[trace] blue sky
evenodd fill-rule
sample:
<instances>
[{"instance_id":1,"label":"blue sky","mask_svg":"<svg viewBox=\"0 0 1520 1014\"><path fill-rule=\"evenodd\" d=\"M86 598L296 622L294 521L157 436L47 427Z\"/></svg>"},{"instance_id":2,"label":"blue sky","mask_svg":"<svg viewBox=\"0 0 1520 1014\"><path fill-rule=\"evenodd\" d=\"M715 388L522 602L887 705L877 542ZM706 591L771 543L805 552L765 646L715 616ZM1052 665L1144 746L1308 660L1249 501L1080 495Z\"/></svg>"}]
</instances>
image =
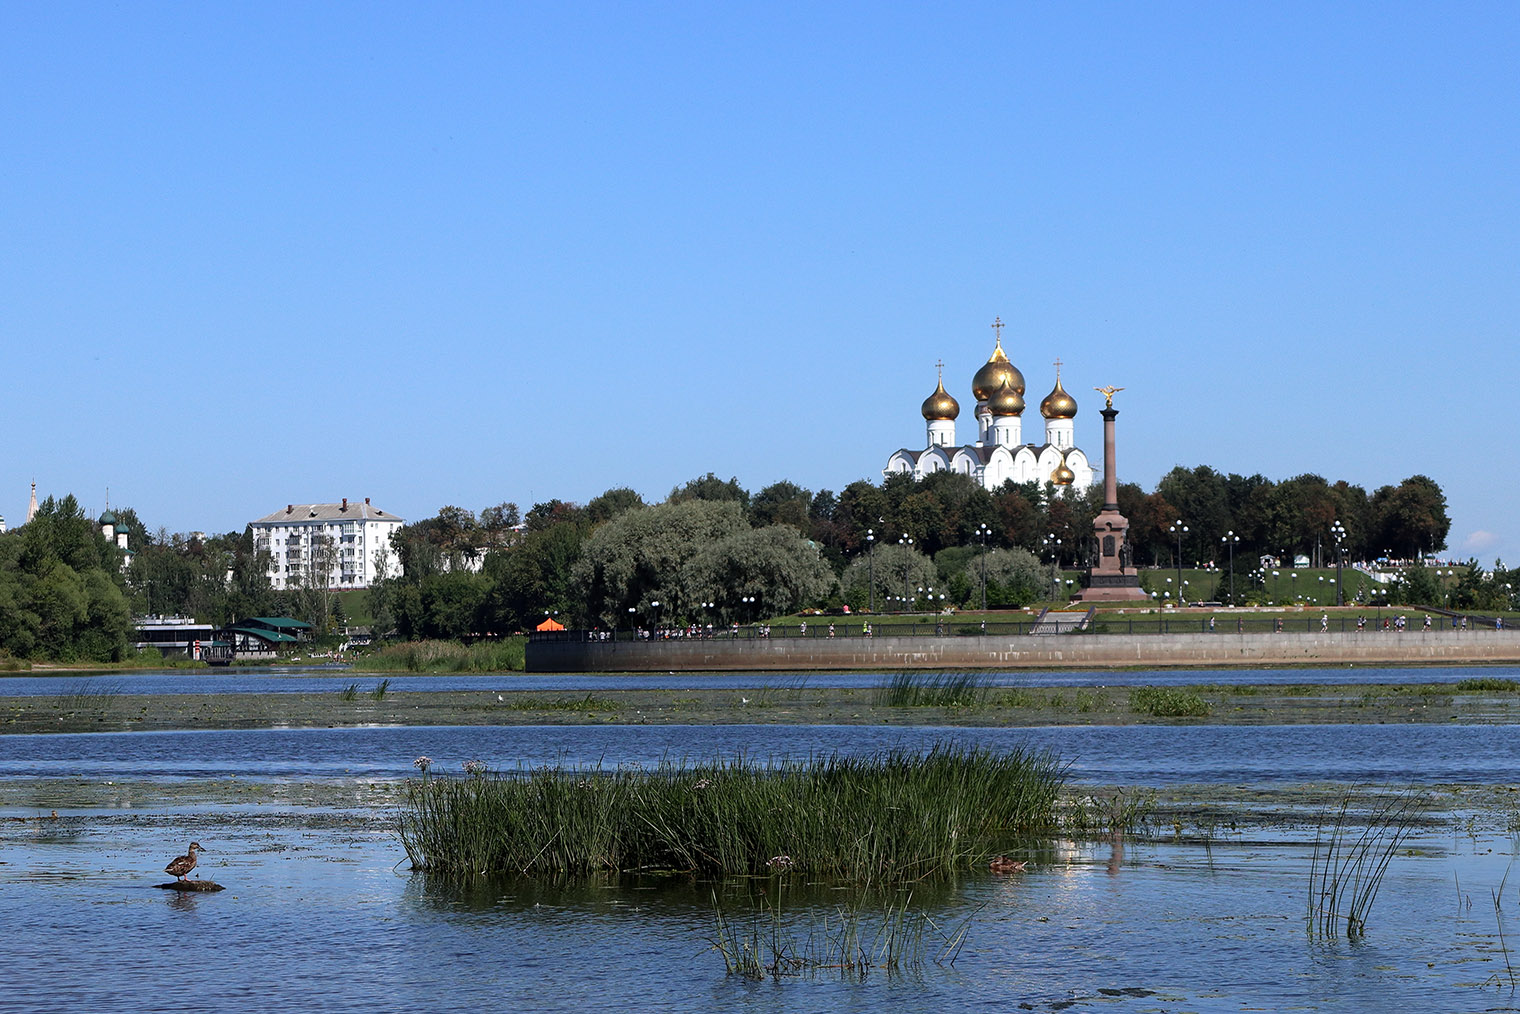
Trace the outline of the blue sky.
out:
<instances>
[{"instance_id":1,"label":"blue sky","mask_svg":"<svg viewBox=\"0 0 1520 1014\"><path fill-rule=\"evenodd\" d=\"M1520 280L1520 4L747 4L5 4L0 20L0 515L19 523L29 489L133 506L152 528L227 531L289 503L365 497L407 518L507 501L584 500L624 484L652 499L709 470L755 490L780 479L832 490L879 473L892 449L924 445L918 403L933 390L936 359L963 408L959 438L972 440L970 377L991 351L993 317L1030 387L1029 435L1058 357L1078 405L1077 443L1101 454L1097 385L1120 385L1120 477L1149 488L1176 463L1283 479L1309 471L1375 488L1423 472L1447 490L1453 556L1520 561L1514 394Z\"/></svg>"}]
</instances>

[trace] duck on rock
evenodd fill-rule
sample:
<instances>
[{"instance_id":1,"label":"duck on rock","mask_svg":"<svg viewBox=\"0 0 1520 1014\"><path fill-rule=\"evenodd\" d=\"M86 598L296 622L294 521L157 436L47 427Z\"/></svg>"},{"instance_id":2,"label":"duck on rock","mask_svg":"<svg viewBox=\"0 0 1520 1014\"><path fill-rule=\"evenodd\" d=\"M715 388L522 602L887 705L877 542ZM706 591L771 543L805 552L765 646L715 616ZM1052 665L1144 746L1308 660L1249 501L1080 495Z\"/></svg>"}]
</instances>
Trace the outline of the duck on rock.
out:
<instances>
[{"instance_id":1,"label":"duck on rock","mask_svg":"<svg viewBox=\"0 0 1520 1014\"><path fill-rule=\"evenodd\" d=\"M198 865L197 851L206 851L197 842L191 842L185 855L179 856L170 861L165 868L165 872L175 876L179 880L183 881L188 873Z\"/></svg>"}]
</instances>

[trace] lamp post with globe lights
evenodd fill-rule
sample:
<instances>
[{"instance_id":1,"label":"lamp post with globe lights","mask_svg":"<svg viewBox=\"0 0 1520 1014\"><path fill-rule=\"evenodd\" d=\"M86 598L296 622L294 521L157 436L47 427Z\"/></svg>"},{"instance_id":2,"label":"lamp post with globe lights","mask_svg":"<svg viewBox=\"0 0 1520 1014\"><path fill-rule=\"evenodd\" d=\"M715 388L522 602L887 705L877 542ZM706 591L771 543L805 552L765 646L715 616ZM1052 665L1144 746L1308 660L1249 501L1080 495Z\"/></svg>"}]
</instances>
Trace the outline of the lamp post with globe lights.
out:
<instances>
[{"instance_id":1,"label":"lamp post with globe lights","mask_svg":"<svg viewBox=\"0 0 1520 1014\"><path fill-rule=\"evenodd\" d=\"M975 535L981 542L981 611L986 612L986 549L987 539L991 533L990 527L985 523L981 523L976 530Z\"/></svg>"},{"instance_id":2,"label":"lamp post with globe lights","mask_svg":"<svg viewBox=\"0 0 1520 1014\"><path fill-rule=\"evenodd\" d=\"M1343 583L1343 568L1345 549L1346 530L1339 520L1334 520L1331 526L1330 531L1334 540L1337 556L1336 579L1336 606L1345 606Z\"/></svg>"},{"instance_id":3,"label":"lamp post with globe lights","mask_svg":"<svg viewBox=\"0 0 1520 1014\"><path fill-rule=\"evenodd\" d=\"M904 585L903 599L905 603L909 600L910 584L909 579L910 575L911 551L914 541L906 532L898 541L899 545L904 547L903 564L904 573L903 577Z\"/></svg>"},{"instance_id":4,"label":"lamp post with globe lights","mask_svg":"<svg viewBox=\"0 0 1520 1014\"><path fill-rule=\"evenodd\" d=\"M1230 603L1232 607L1236 605L1233 563L1233 556L1236 545L1242 540L1230 529L1221 539L1221 543L1226 545L1229 551L1230 585Z\"/></svg>"},{"instance_id":5,"label":"lamp post with globe lights","mask_svg":"<svg viewBox=\"0 0 1520 1014\"><path fill-rule=\"evenodd\" d=\"M874 613L875 609L874 564L874 529L868 529L867 538L868 546L869 594L870 598L869 611Z\"/></svg>"},{"instance_id":6,"label":"lamp post with globe lights","mask_svg":"<svg viewBox=\"0 0 1520 1014\"><path fill-rule=\"evenodd\" d=\"M1168 531L1176 537L1177 545L1176 567L1177 571L1177 586L1179 590L1179 596L1182 583L1182 543L1183 537L1189 530L1188 526L1179 519L1171 524Z\"/></svg>"}]
</instances>

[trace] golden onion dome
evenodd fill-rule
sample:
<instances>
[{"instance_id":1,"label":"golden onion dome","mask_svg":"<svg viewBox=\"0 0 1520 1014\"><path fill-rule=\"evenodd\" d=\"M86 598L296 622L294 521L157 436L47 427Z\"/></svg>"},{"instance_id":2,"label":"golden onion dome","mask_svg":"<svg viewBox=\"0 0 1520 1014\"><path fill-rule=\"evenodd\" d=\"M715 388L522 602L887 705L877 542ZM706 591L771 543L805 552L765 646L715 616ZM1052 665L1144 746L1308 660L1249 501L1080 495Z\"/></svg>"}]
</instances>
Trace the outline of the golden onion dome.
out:
<instances>
[{"instance_id":1,"label":"golden onion dome","mask_svg":"<svg viewBox=\"0 0 1520 1014\"><path fill-rule=\"evenodd\" d=\"M1042 415L1046 420L1061 419L1072 419L1077 413L1078 409L1075 401L1062 385L1058 368L1055 386L1049 395L1041 402L1040 409Z\"/></svg>"},{"instance_id":2,"label":"golden onion dome","mask_svg":"<svg viewBox=\"0 0 1520 1014\"><path fill-rule=\"evenodd\" d=\"M1062 462L1052 474L1051 480L1055 485L1064 486L1070 485L1074 482L1075 476L1074 472L1069 468L1063 458Z\"/></svg>"},{"instance_id":3,"label":"golden onion dome","mask_svg":"<svg viewBox=\"0 0 1520 1014\"><path fill-rule=\"evenodd\" d=\"M993 354L974 376L971 390L978 401L987 401L998 389L1006 378L1015 392L1022 396L1026 390L1024 376L1009 360L1001 346L999 339Z\"/></svg>"},{"instance_id":4,"label":"golden onion dome","mask_svg":"<svg viewBox=\"0 0 1520 1014\"><path fill-rule=\"evenodd\" d=\"M1019 416L1025 408L1025 402L1020 392L1013 387L1009 379L1005 377L1000 385L987 400L990 413L994 416Z\"/></svg>"},{"instance_id":5,"label":"golden onion dome","mask_svg":"<svg viewBox=\"0 0 1520 1014\"><path fill-rule=\"evenodd\" d=\"M921 409L923 417L928 421L943 420L955 420L958 416L960 408L957 401L943 388L942 376L935 391L924 401Z\"/></svg>"}]
</instances>

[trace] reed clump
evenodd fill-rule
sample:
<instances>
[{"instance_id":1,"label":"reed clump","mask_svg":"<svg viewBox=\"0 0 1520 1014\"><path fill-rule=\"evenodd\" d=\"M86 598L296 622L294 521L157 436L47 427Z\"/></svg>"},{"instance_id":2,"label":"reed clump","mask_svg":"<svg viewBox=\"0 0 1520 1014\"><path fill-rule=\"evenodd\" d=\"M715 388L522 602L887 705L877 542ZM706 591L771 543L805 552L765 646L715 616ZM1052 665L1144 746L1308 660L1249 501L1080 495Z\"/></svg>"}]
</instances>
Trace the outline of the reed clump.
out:
<instances>
[{"instance_id":1,"label":"reed clump","mask_svg":"<svg viewBox=\"0 0 1520 1014\"><path fill-rule=\"evenodd\" d=\"M1460 692L1515 692L1520 691L1520 682L1510 678L1496 677L1473 677L1464 679L1455 684L1455 689Z\"/></svg>"},{"instance_id":2,"label":"reed clump","mask_svg":"<svg viewBox=\"0 0 1520 1014\"><path fill-rule=\"evenodd\" d=\"M973 673L935 674L900 672L893 676L887 684L876 691L875 704L882 707L981 707L987 703L991 688L985 676Z\"/></svg>"},{"instance_id":3,"label":"reed clump","mask_svg":"<svg viewBox=\"0 0 1520 1014\"><path fill-rule=\"evenodd\" d=\"M1140 687L1130 692L1130 706L1132 710L1155 717L1206 717L1211 713L1211 707L1206 700L1197 694L1181 688L1163 687Z\"/></svg>"},{"instance_id":4,"label":"reed clump","mask_svg":"<svg viewBox=\"0 0 1520 1014\"><path fill-rule=\"evenodd\" d=\"M471 672L486 673L524 670L526 638L510 637L498 640L480 641L467 645L459 642L431 640L405 642L388 646L360 662L361 668L379 671L434 672Z\"/></svg>"},{"instance_id":5,"label":"reed clump","mask_svg":"<svg viewBox=\"0 0 1520 1014\"><path fill-rule=\"evenodd\" d=\"M400 820L401 840L414 867L454 879L496 875L584 877L610 872L673 871L705 876L797 874L860 884L901 883L940 878L983 866L1014 836L1052 827L1065 766L1049 752L999 751L941 745L925 753L891 750L867 756L824 756L762 764L744 756L689 765L666 758L650 769L551 767L458 778L424 775L409 785Z\"/></svg>"},{"instance_id":6,"label":"reed clump","mask_svg":"<svg viewBox=\"0 0 1520 1014\"><path fill-rule=\"evenodd\" d=\"M1389 865L1418 816L1421 800L1413 791L1379 801L1363 822L1350 813L1352 794L1348 790L1327 830L1323 818L1317 832L1309 879L1307 924L1310 936L1360 938L1365 934L1367 919Z\"/></svg>"},{"instance_id":7,"label":"reed clump","mask_svg":"<svg viewBox=\"0 0 1520 1014\"><path fill-rule=\"evenodd\" d=\"M714 899L714 934L709 941L722 958L728 974L754 980L830 974L863 982L873 970L893 974L922 971L926 958L938 965L953 965L966 940L969 918L951 933L945 935L927 914L911 909L911 894L900 901L888 900L880 911L870 910L861 899L819 913L810 909L806 921L785 918L778 897L777 902L763 901L744 927L733 922Z\"/></svg>"}]
</instances>

